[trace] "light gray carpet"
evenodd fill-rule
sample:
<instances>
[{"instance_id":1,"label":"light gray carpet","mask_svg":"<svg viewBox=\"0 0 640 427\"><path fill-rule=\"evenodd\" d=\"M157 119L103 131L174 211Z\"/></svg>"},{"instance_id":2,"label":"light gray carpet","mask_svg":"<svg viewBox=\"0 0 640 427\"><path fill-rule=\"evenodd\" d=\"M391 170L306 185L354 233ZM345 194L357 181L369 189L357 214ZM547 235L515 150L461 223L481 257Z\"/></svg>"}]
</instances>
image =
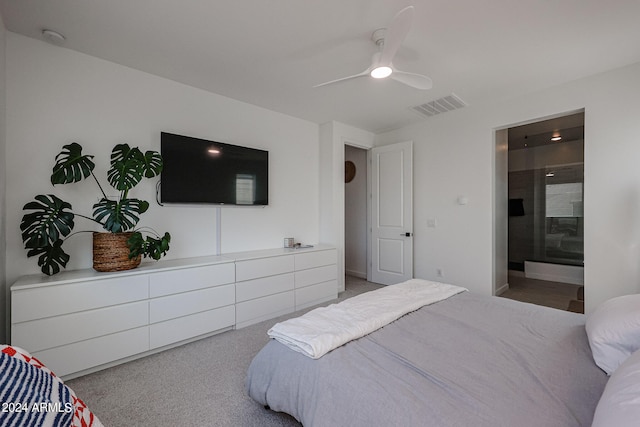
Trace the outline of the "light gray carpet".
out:
<instances>
[{"instance_id":1,"label":"light gray carpet","mask_svg":"<svg viewBox=\"0 0 640 427\"><path fill-rule=\"evenodd\" d=\"M268 340L267 331L272 325L287 318L300 315L307 310L262 322L245 328L226 332L83 377L66 382L98 417L106 427L133 426L295 426L301 425L290 416L266 410L245 394L244 383L246 372L252 359ZM376 289L381 286L358 279L347 277L346 292L340 294L338 300Z\"/></svg>"}]
</instances>

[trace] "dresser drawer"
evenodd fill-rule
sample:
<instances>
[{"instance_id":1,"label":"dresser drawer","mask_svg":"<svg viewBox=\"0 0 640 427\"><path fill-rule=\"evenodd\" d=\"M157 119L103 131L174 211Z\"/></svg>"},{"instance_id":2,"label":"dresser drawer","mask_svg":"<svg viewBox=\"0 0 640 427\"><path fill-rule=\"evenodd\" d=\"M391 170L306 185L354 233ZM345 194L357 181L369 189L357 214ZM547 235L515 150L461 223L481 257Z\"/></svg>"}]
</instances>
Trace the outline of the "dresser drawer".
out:
<instances>
[{"instance_id":1,"label":"dresser drawer","mask_svg":"<svg viewBox=\"0 0 640 427\"><path fill-rule=\"evenodd\" d=\"M332 280L327 282L317 284L298 289L295 290L295 309L298 310L337 298L337 280Z\"/></svg>"},{"instance_id":2,"label":"dresser drawer","mask_svg":"<svg viewBox=\"0 0 640 427\"><path fill-rule=\"evenodd\" d=\"M136 275L132 276L96 280L20 290L12 292L12 323L16 323L88 310L147 299L149 294L148 285L148 279L146 275Z\"/></svg>"},{"instance_id":3,"label":"dresser drawer","mask_svg":"<svg viewBox=\"0 0 640 427\"><path fill-rule=\"evenodd\" d=\"M170 320L150 325L149 329L150 348L154 349L185 340L233 326L235 319L235 307L232 305Z\"/></svg>"},{"instance_id":4,"label":"dresser drawer","mask_svg":"<svg viewBox=\"0 0 640 427\"><path fill-rule=\"evenodd\" d=\"M29 350L33 352L68 344L147 325L149 313L148 305L146 301L126 304L43 319L14 324L12 328L12 344Z\"/></svg>"},{"instance_id":5,"label":"dresser drawer","mask_svg":"<svg viewBox=\"0 0 640 427\"><path fill-rule=\"evenodd\" d=\"M294 289L294 273L288 273L286 274L273 276L236 283L236 301L239 302L245 301L269 295L292 290Z\"/></svg>"},{"instance_id":6,"label":"dresser drawer","mask_svg":"<svg viewBox=\"0 0 640 427\"><path fill-rule=\"evenodd\" d=\"M150 300L150 314L149 319L150 323L155 323L166 320L235 304L235 288L233 284L230 284L173 295L157 298Z\"/></svg>"},{"instance_id":7,"label":"dresser drawer","mask_svg":"<svg viewBox=\"0 0 640 427\"><path fill-rule=\"evenodd\" d=\"M150 295L152 298L162 296L189 291L206 288L218 285L233 283L235 280L235 270L233 262L214 265L190 268L186 268L152 274L149 276L150 286Z\"/></svg>"},{"instance_id":8,"label":"dresser drawer","mask_svg":"<svg viewBox=\"0 0 640 427\"><path fill-rule=\"evenodd\" d=\"M332 280L336 280L337 276L337 266L335 264L298 271L295 274L295 287L298 288L304 287Z\"/></svg>"},{"instance_id":9,"label":"dresser drawer","mask_svg":"<svg viewBox=\"0 0 640 427\"><path fill-rule=\"evenodd\" d=\"M295 254L295 267L296 271L311 268L334 264L337 264L337 253L335 249L327 250L304 253Z\"/></svg>"},{"instance_id":10,"label":"dresser drawer","mask_svg":"<svg viewBox=\"0 0 640 427\"><path fill-rule=\"evenodd\" d=\"M68 345L33 353L35 357L42 361L58 376L63 376L85 370L144 352L149 349L149 330L146 326L79 342Z\"/></svg>"},{"instance_id":11,"label":"dresser drawer","mask_svg":"<svg viewBox=\"0 0 640 427\"><path fill-rule=\"evenodd\" d=\"M276 257L272 257L240 261L236 261L236 280L237 282L249 280L291 272L294 270L294 259L290 256L278 256Z\"/></svg>"},{"instance_id":12,"label":"dresser drawer","mask_svg":"<svg viewBox=\"0 0 640 427\"><path fill-rule=\"evenodd\" d=\"M236 328L241 328L249 325L255 323L284 314L290 313L294 311L295 303L294 291L289 291L238 303L236 305Z\"/></svg>"}]
</instances>

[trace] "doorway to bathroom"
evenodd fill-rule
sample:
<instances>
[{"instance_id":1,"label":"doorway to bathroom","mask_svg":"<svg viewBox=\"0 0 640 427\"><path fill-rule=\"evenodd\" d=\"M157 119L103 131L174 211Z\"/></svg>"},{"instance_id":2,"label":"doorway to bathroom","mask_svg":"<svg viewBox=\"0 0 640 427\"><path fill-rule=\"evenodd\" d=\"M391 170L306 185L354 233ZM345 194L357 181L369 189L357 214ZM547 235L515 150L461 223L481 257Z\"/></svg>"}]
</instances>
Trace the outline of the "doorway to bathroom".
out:
<instances>
[{"instance_id":1,"label":"doorway to bathroom","mask_svg":"<svg viewBox=\"0 0 640 427\"><path fill-rule=\"evenodd\" d=\"M517 292L522 293L521 297L535 303L580 312L584 310L584 176L584 112L513 127L508 129L508 272L509 289L503 296L512 296Z\"/></svg>"}]
</instances>

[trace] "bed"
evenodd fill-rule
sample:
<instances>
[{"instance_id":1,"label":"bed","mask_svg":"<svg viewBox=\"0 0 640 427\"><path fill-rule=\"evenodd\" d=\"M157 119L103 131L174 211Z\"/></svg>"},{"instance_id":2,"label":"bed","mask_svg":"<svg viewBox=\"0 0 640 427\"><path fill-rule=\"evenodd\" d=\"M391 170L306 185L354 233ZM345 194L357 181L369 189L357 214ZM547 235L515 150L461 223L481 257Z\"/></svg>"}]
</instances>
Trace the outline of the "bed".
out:
<instances>
[{"instance_id":1,"label":"bed","mask_svg":"<svg viewBox=\"0 0 640 427\"><path fill-rule=\"evenodd\" d=\"M384 326L314 358L276 339L271 339L252 361L246 377L246 390L253 399L271 410L288 413L305 426L418 426L590 426L609 377L595 362L585 327L585 316L496 297L481 296L464 291L409 312Z\"/></svg>"}]
</instances>

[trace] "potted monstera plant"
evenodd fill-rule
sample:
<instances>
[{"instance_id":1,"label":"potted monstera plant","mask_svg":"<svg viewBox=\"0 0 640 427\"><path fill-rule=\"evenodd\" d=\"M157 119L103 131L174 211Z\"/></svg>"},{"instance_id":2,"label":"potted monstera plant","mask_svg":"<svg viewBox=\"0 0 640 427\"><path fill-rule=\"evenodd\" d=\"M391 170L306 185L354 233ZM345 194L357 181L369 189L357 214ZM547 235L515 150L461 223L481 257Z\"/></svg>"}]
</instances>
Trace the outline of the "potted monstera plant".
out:
<instances>
[{"instance_id":1,"label":"potted monstera plant","mask_svg":"<svg viewBox=\"0 0 640 427\"><path fill-rule=\"evenodd\" d=\"M110 185L119 192L118 198L109 198L93 172L95 166L93 155L83 154L81 145L75 142L64 146L61 152L56 156L51 178L52 185L74 183L92 177L98 187L102 197L93 206L92 217L73 212L71 204L51 194L37 196L23 207L24 213L20 227L24 244L28 257L37 256L41 271L49 276L55 274L67 265L70 257L62 247L67 238L72 237L76 216L101 225L106 232L93 232L94 268L99 271L117 271L138 267L142 256L158 260L169 251L170 233L161 235L149 228L137 228L140 217L150 207L147 201L129 197L129 191L144 179L159 176L163 166L162 156L156 151L141 152L137 147L132 148L127 144L118 144L113 148L107 178Z\"/></svg>"}]
</instances>

